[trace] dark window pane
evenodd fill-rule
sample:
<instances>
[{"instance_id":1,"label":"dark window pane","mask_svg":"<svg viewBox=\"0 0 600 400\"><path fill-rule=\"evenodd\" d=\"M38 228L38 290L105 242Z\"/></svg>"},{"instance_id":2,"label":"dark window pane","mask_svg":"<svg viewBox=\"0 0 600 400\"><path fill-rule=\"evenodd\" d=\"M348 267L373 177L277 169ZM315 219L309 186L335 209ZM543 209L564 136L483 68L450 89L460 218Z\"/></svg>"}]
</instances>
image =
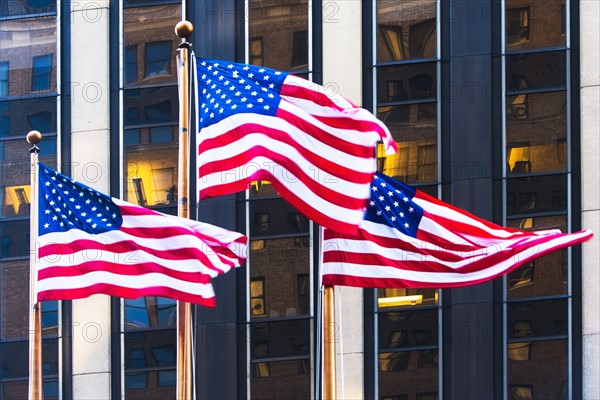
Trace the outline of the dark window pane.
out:
<instances>
[{"instance_id":1,"label":"dark window pane","mask_svg":"<svg viewBox=\"0 0 600 400\"><path fill-rule=\"evenodd\" d=\"M144 373L129 373L125 374L125 389L144 389L148 387L148 373L142 372Z\"/></svg>"},{"instance_id":2,"label":"dark window pane","mask_svg":"<svg viewBox=\"0 0 600 400\"><path fill-rule=\"evenodd\" d=\"M58 380L44 380L42 385L43 397L45 400L49 400L58 399L59 398L58 393L59 389Z\"/></svg>"},{"instance_id":3,"label":"dark window pane","mask_svg":"<svg viewBox=\"0 0 600 400\"><path fill-rule=\"evenodd\" d=\"M22 400L28 398L28 380L22 380L24 381L7 382L0 384L0 388L3 400Z\"/></svg>"},{"instance_id":4,"label":"dark window pane","mask_svg":"<svg viewBox=\"0 0 600 400\"><path fill-rule=\"evenodd\" d=\"M300 315L307 315L305 292L306 288L302 285L298 285L298 276L309 272L310 251L308 245L308 237L294 237L290 238L257 240L252 240L250 258L252 265L250 272L251 280L264 277L263 296L264 300L263 304L264 310L261 314L252 314L253 320L266 317L275 318Z\"/></svg>"},{"instance_id":5,"label":"dark window pane","mask_svg":"<svg viewBox=\"0 0 600 400\"><path fill-rule=\"evenodd\" d=\"M250 224L253 233L252 237L257 238L260 236L265 236L287 234L308 233L308 229L309 219L298 213L295 208L284 200L278 198L269 200L256 200L251 203Z\"/></svg>"},{"instance_id":6,"label":"dark window pane","mask_svg":"<svg viewBox=\"0 0 600 400\"><path fill-rule=\"evenodd\" d=\"M507 294L509 298L521 298L539 296L546 296L562 294L567 294L568 286L568 268L567 249L553 252L526 264L511 272L507 276ZM518 229L529 230L542 230L559 229L563 232L567 232L567 221L566 216L554 216L550 217L528 218L507 220L507 226Z\"/></svg>"},{"instance_id":7,"label":"dark window pane","mask_svg":"<svg viewBox=\"0 0 600 400\"><path fill-rule=\"evenodd\" d=\"M264 358L302 356L308 356L310 348L310 319L298 319L273 322L251 323L251 359L254 360Z\"/></svg>"},{"instance_id":8,"label":"dark window pane","mask_svg":"<svg viewBox=\"0 0 600 400\"><path fill-rule=\"evenodd\" d=\"M33 57L32 85L32 91L39 91L50 90L53 55L51 54L45 54L47 55L37 56Z\"/></svg>"},{"instance_id":9,"label":"dark window pane","mask_svg":"<svg viewBox=\"0 0 600 400\"><path fill-rule=\"evenodd\" d=\"M517 215L544 212L566 212L567 208L567 182L566 175L552 175L548 176L536 176L513 178L507 179L507 215Z\"/></svg>"},{"instance_id":10,"label":"dark window pane","mask_svg":"<svg viewBox=\"0 0 600 400\"><path fill-rule=\"evenodd\" d=\"M56 67L55 63L56 43L56 15L47 17L29 18L0 21L0 30L2 34L2 50L0 54L0 61L10 63L10 70L6 78L8 82L5 95L0 97L16 97L34 94L39 96L41 91L56 92ZM9 4L16 5L23 2L9 0Z\"/></svg>"},{"instance_id":11,"label":"dark window pane","mask_svg":"<svg viewBox=\"0 0 600 400\"><path fill-rule=\"evenodd\" d=\"M508 373L508 398L517 400L534 399L568 399L568 344L566 339L560 340L526 342L512 343L508 350L508 363L507 367Z\"/></svg>"},{"instance_id":12,"label":"dark window pane","mask_svg":"<svg viewBox=\"0 0 600 400\"><path fill-rule=\"evenodd\" d=\"M178 123L178 95L176 86L163 87L127 90L123 91L124 95L124 108L126 117L125 126L161 123Z\"/></svg>"},{"instance_id":13,"label":"dark window pane","mask_svg":"<svg viewBox=\"0 0 600 400\"><path fill-rule=\"evenodd\" d=\"M436 399L438 390L439 358L437 349L414 351L388 353L380 353L378 357L379 368L378 369L379 390L380 398L385 399ZM427 398L425 395L432 396Z\"/></svg>"},{"instance_id":14,"label":"dark window pane","mask_svg":"<svg viewBox=\"0 0 600 400\"><path fill-rule=\"evenodd\" d=\"M567 121L567 115L566 92L560 92L533 94L523 94L507 97L507 117L506 121L507 155L507 174L518 174L549 171L566 170L567 162L567 147L566 143Z\"/></svg>"},{"instance_id":15,"label":"dark window pane","mask_svg":"<svg viewBox=\"0 0 600 400\"><path fill-rule=\"evenodd\" d=\"M132 329L154 327L164 327L175 326L176 320L176 304L175 300L159 297L148 296L148 297L133 299L125 299L125 321L126 329Z\"/></svg>"},{"instance_id":16,"label":"dark window pane","mask_svg":"<svg viewBox=\"0 0 600 400\"><path fill-rule=\"evenodd\" d=\"M0 342L0 356L2 359L2 379L15 378L24 378L28 376L29 372L28 368L29 364L29 345L28 341L19 341L17 342ZM44 376L58 374L58 339L44 339L42 342L42 372Z\"/></svg>"},{"instance_id":17,"label":"dark window pane","mask_svg":"<svg viewBox=\"0 0 600 400\"><path fill-rule=\"evenodd\" d=\"M9 62L7 61L0 61L0 98L2 98L8 96L9 78Z\"/></svg>"},{"instance_id":18,"label":"dark window pane","mask_svg":"<svg viewBox=\"0 0 600 400\"><path fill-rule=\"evenodd\" d=\"M138 145L141 143L141 130L139 129L130 129L128 130L124 130L123 135L123 146L126 147Z\"/></svg>"},{"instance_id":19,"label":"dark window pane","mask_svg":"<svg viewBox=\"0 0 600 400\"><path fill-rule=\"evenodd\" d=\"M378 80L378 103L418 100L426 99L435 100L437 95L436 63L420 63L418 64L402 65L383 67L377 68Z\"/></svg>"},{"instance_id":20,"label":"dark window pane","mask_svg":"<svg viewBox=\"0 0 600 400\"><path fill-rule=\"evenodd\" d=\"M22 137L27 132L31 130L39 130L43 135L56 133L56 96L49 96L34 99L6 101L0 103L0 137Z\"/></svg>"},{"instance_id":21,"label":"dark window pane","mask_svg":"<svg viewBox=\"0 0 600 400\"><path fill-rule=\"evenodd\" d=\"M176 332L174 329L154 331L142 332L125 332L125 368L130 369L144 367L153 368L151 367L175 366L176 336Z\"/></svg>"},{"instance_id":22,"label":"dark window pane","mask_svg":"<svg viewBox=\"0 0 600 400\"><path fill-rule=\"evenodd\" d=\"M517 91L544 89L561 89L565 87L566 71L566 53L562 51L553 52L526 54L511 55L506 57L506 67L507 91L519 92Z\"/></svg>"},{"instance_id":23,"label":"dark window pane","mask_svg":"<svg viewBox=\"0 0 600 400\"><path fill-rule=\"evenodd\" d=\"M137 79L138 72L137 55L137 45L132 45L125 48L124 61L124 81L126 85L135 82Z\"/></svg>"},{"instance_id":24,"label":"dark window pane","mask_svg":"<svg viewBox=\"0 0 600 400\"><path fill-rule=\"evenodd\" d=\"M261 38L260 49L258 42L253 41L251 61L257 65L262 65L284 71L304 70L307 66L308 58L308 17L309 9L307 0L274 2L270 0L259 0L249 2L249 8L247 17L249 22L249 38Z\"/></svg>"},{"instance_id":25,"label":"dark window pane","mask_svg":"<svg viewBox=\"0 0 600 400\"><path fill-rule=\"evenodd\" d=\"M159 5L143 7L132 7L124 9L123 22L125 49L135 48L140 49L139 56L137 51L134 59L133 50L125 54L125 85L134 85L172 83L176 82L175 50L179 43L179 39L173 33L173 28L181 19L181 4L163 5ZM143 71L138 72L137 61L144 62ZM155 41L166 38L171 40Z\"/></svg>"},{"instance_id":26,"label":"dark window pane","mask_svg":"<svg viewBox=\"0 0 600 400\"><path fill-rule=\"evenodd\" d=\"M158 42L146 43L145 52L145 77L152 77L158 75L170 74L170 61L172 57L171 48L172 43L169 41L164 41L162 42Z\"/></svg>"},{"instance_id":27,"label":"dark window pane","mask_svg":"<svg viewBox=\"0 0 600 400\"><path fill-rule=\"evenodd\" d=\"M14 339L27 338L29 330L29 260L27 259L10 261L2 259L0 286L0 324L1 328L0 339Z\"/></svg>"},{"instance_id":28,"label":"dark window pane","mask_svg":"<svg viewBox=\"0 0 600 400\"><path fill-rule=\"evenodd\" d=\"M298 399L311 399L310 370L310 360L307 358L298 360L270 362L257 362L251 364L251 398L256 399L282 399L289 398L291 393L293 398Z\"/></svg>"},{"instance_id":29,"label":"dark window pane","mask_svg":"<svg viewBox=\"0 0 600 400\"><path fill-rule=\"evenodd\" d=\"M29 220L13 220L9 221L4 221L0 222L0 236L1 240L0 255L0 259L12 257L21 257L28 256L29 252Z\"/></svg>"},{"instance_id":30,"label":"dark window pane","mask_svg":"<svg viewBox=\"0 0 600 400\"><path fill-rule=\"evenodd\" d=\"M0 17L32 14L41 13L56 13L56 0L27 0L23 1L9 0L0 2Z\"/></svg>"},{"instance_id":31,"label":"dark window pane","mask_svg":"<svg viewBox=\"0 0 600 400\"><path fill-rule=\"evenodd\" d=\"M377 1L377 62L385 62L436 57L436 0L403 0L399 1L389 0Z\"/></svg>"},{"instance_id":32,"label":"dark window pane","mask_svg":"<svg viewBox=\"0 0 600 400\"><path fill-rule=\"evenodd\" d=\"M523 50L528 49L553 47L558 46L565 45L565 29L562 28L564 15L564 0L549 0L542 3L536 2L524 2L521 0L506 0L506 47L507 51Z\"/></svg>"},{"instance_id":33,"label":"dark window pane","mask_svg":"<svg viewBox=\"0 0 600 400\"><path fill-rule=\"evenodd\" d=\"M391 349L412 346L437 346L438 340L438 310L436 309L405 311L387 312L378 314L378 332L379 336L378 340L380 349Z\"/></svg>"},{"instance_id":34,"label":"dark window pane","mask_svg":"<svg viewBox=\"0 0 600 400\"><path fill-rule=\"evenodd\" d=\"M529 338L568 335L568 324L567 299L558 299L556 300L543 300L523 302L508 303L507 310L507 332L509 339Z\"/></svg>"},{"instance_id":35,"label":"dark window pane","mask_svg":"<svg viewBox=\"0 0 600 400\"><path fill-rule=\"evenodd\" d=\"M150 143L154 144L163 143L172 143L174 136L173 131L173 127L169 126L164 127L156 127L150 128Z\"/></svg>"}]
</instances>

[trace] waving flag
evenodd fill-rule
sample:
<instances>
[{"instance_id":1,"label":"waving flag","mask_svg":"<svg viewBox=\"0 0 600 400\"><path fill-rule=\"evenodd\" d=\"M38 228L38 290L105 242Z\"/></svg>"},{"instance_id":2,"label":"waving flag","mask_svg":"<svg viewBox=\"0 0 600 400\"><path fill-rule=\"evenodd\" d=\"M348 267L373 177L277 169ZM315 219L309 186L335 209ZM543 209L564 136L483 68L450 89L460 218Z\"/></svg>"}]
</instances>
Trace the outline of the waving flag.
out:
<instances>
[{"instance_id":1,"label":"waving flag","mask_svg":"<svg viewBox=\"0 0 600 400\"><path fill-rule=\"evenodd\" d=\"M207 224L163 214L119 200L98 192L39 163L39 200L37 282L37 301L76 299L99 293L127 298L133 298L150 295L167 297L207 306L215 306L211 279L244 263L246 236Z\"/></svg>"},{"instance_id":2,"label":"waving flag","mask_svg":"<svg viewBox=\"0 0 600 400\"><path fill-rule=\"evenodd\" d=\"M444 288L465 286L480 283L507 273L521 265L550 252L589 240L594 235L589 230L565 235L558 230L531 232L502 227L478 218L382 174L377 172L371 186L371 200L357 235L342 234L325 228L323 247L323 284L383 288Z\"/></svg>"},{"instance_id":3,"label":"waving flag","mask_svg":"<svg viewBox=\"0 0 600 400\"><path fill-rule=\"evenodd\" d=\"M345 98L318 85L286 73L256 66L204 59L197 59L197 70L199 98L198 133L199 198L203 199L245 190L253 180L268 180L280 194L306 216L324 226L341 231L355 232L370 195L369 186L376 167L375 144L382 139L389 154L397 149L388 129L368 111L354 105Z\"/></svg>"}]
</instances>

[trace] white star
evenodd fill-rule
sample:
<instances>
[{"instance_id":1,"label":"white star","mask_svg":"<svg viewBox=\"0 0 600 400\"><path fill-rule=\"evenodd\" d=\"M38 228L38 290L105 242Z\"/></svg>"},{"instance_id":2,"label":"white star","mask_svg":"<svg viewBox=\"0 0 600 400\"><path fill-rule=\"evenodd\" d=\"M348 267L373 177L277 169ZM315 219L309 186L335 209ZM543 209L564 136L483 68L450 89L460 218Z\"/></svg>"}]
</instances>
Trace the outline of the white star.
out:
<instances>
[{"instance_id":1,"label":"white star","mask_svg":"<svg viewBox=\"0 0 600 400\"><path fill-rule=\"evenodd\" d=\"M409 228L409 224L407 223L404 224L405 228Z\"/></svg>"},{"instance_id":2,"label":"white star","mask_svg":"<svg viewBox=\"0 0 600 400\"><path fill-rule=\"evenodd\" d=\"M45 223L44 226L45 229L48 229L49 225L48 223Z\"/></svg>"},{"instance_id":3,"label":"white star","mask_svg":"<svg viewBox=\"0 0 600 400\"><path fill-rule=\"evenodd\" d=\"M396 201L393 203L395 207L398 207L399 205L400 204Z\"/></svg>"},{"instance_id":4,"label":"white star","mask_svg":"<svg viewBox=\"0 0 600 400\"><path fill-rule=\"evenodd\" d=\"M377 191L379 189L375 186L373 186L372 189L373 191Z\"/></svg>"},{"instance_id":5,"label":"white star","mask_svg":"<svg viewBox=\"0 0 600 400\"><path fill-rule=\"evenodd\" d=\"M414 210L415 209L411 207L407 210L409 210L409 212L413 212Z\"/></svg>"},{"instance_id":6,"label":"white star","mask_svg":"<svg viewBox=\"0 0 600 400\"><path fill-rule=\"evenodd\" d=\"M390 211L391 207L390 206L386 206L385 209L386 211Z\"/></svg>"},{"instance_id":7,"label":"white star","mask_svg":"<svg viewBox=\"0 0 600 400\"><path fill-rule=\"evenodd\" d=\"M396 219L396 217L394 216L393 217L392 215L391 220L393 223Z\"/></svg>"},{"instance_id":8,"label":"white star","mask_svg":"<svg viewBox=\"0 0 600 400\"><path fill-rule=\"evenodd\" d=\"M381 195L379 198L380 201L383 201L384 199L383 195L382 197Z\"/></svg>"},{"instance_id":9,"label":"white star","mask_svg":"<svg viewBox=\"0 0 600 400\"><path fill-rule=\"evenodd\" d=\"M378 210L377 213L376 211L377 216L381 216L382 212Z\"/></svg>"},{"instance_id":10,"label":"white star","mask_svg":"<svg viewBox=\"0 0 600 400\"><path fill-rule=\"evenodd\" d=\"M406 197L404 197L403 200L404 202L408 202L410 200Z\"/></svg>"}]
</instances>

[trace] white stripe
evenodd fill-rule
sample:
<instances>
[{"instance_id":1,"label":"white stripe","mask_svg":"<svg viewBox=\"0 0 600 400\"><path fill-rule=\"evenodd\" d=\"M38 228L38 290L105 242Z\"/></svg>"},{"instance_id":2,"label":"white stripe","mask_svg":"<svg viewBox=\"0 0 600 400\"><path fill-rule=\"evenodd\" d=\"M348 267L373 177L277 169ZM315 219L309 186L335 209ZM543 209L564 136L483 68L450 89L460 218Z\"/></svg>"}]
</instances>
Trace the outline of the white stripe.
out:
<instances>
[{"instance_id":1,"label":"white stripe","mask_svg":"<svg viewBox=\"0 0 600 400\"><path fill-rule=\"evenodd\" d=\"M536 253L551 249L556 248L558 251L558 246L565 247L575 242L579 239L590 236L592 232L584 231L575 234L563 235L555 238L547 242L536 245L537 252L530 248L523 248L523 250L498 263L491 265L486 269L464 274L459 272L453 273L449 273L414 271L405 270L388 266L376 265L366 265L336 262L330 262L324 263L324 275L335 274L353 276L359 278L390 279L401 279L432 284L441 283L458 283L462 284L492 277L504 273L516 263L523 260L536 258Z\"/></svg>"},{"instance_id":2,"label":"white stripe","mask_svg":"<svg viewBox=\"0 0 600 400\"><path fill-rule=\"evenodd\" d=\"M328 88L322 86L315 83L299 77L292 75L288 75L283 82L284 85L295 86L305 88L319 94L327 96L341 108L353 108L356 107L345 98L334 91ZM291 99L295 98L292 96L283 96Z\"/></svg>"},{"instance_id":3,"label":"white stripe","mask_svg":"<svg viewBox=\"0 0 600 400\"><path fill-rule=\"evenodd\" d=\"M129 266L134 267L141 263L154 263L174 271L201 273L214 278L221 274L195 259L177 260L169 260L157 257L141 251L136 251L121 253L117 253L106 251L85 249L71 254L59 255L48 255L37 260L36 266L39 271L52 267L69 268L74 268L88 262L102 262L115 264L113 267L116 272ZM225 268L223 264L218 266L222 272L227 272L232 268Z\"/></svg>"},{"instance_id":4,"label":"white stripe","mask_svg":"<svg viewBox=\"0 0 600 400\"><path fill-rule=\"evenodd\" d=\"M275 179L293 193L293 196L299 198L311 208L318 210L322 213L340 221L349 221L353 223L362 219L364 211L352 209L337 205L326 200L309 189L301 180L297 178L290 172L281 168L275 168ZM204 176L199 179L198 184L200 191L210 187L244 180L247 176L252 175L248 172L260 169L260 166L266 163L272 163L270 160L263 157L256 157L250 163L234 169L223 171ZM367 186L362 190L356 189L355 195L359 195L364 191L364 199L369 199L369 187ZM338 186L334 184L327 184L328 188L333 189ZM346 197L344 193L338 191L341 196ZM258 166L256 169L248 168Z\"/></svg>"},{"instance_id":5,"label":"white stripe","mask_svg":"<svg viewBox=\"0 0 600 400\"><path fill-rule=\"evenodd\" d=\"M259 124L267 129L273 129L285 132L298 147L329 160L335 160L335 164L354 170L369 172L374 171L373 160L374 156L365 158L352 155L329 145L312 136L281 118L270 116L258 116L249 118L248 114L236 114L220 122L204 128L199 136L200 141L221 136L229 136L228 132L250 122ZM304 158L296 147L263 134L262 129L257 132L251 133L233 142L221 147L205 150L199 154L203 162L217 161L227 157L223 155L240 154L246 150L259 144L268 148L296 161L298 157ZM374 146L378 138L368 133L359 133L353 132L349 135L347 130L337 129L329 127L309 116L301 115L295 112L297 116L307 121L308 124L319 125L331 134L349 143L364 146ZM347 140L340 136L344 134L351 136L353 140ZM236 146L244 146L242 151Z\"/></svg>"},{"instance_id":6,"label":"white stripe","mask_svg":"<svg viewBox=\"0 0 600 400\"><path fill-rule=\"evenodd\" d=\"M196 296L200 296L206 298L214 297L214 292L210 283L206 284L183 281L161 274L151 273L142 275L130 276L109 273L102 271L98 271L74 277L60 277L44 279L38 282L37 288L39 292L54 290L82 289L100 283L109 284L130 289L143 289L155 286L172 288Z\"/></svg>"},{"instance_id":7,"label":"white stripe","mask_svg":"<svg viewBox=\"0 0 600 400\"><path fill-rule=\"evenodd\" d=\"M163 239L153 239L141 238L129 235L121 231L110 231L98 234L92 235L78 229L70 229L69 231L63 232L56 232L40 236L38 240L40 247L52 244L60 244L63 246L68 246L76 240L91 240L102 245L108 245L118 243L126 240L130 240L141 247L147 247L155 250L176 252L183 248L195 248L205 254L211 265L224 271L229 271L231 267L223 263L218 254L205 243L195 237L184 236L174 237L170 237ZM146 255L143 259L161 264L166 263L172 263L176 264L186 261L168 260L145 253L143 249L131 252L138 256L132 259L140 258L142 254ZM113 260L120 260L124 258L118 253L114 253L104 249L101 253L107 253ZM223 256L233 262L235 266L239 266L238 260ZM192 259L193 262L199 262L199 260ZM91 254L97 250L90 250ZM131 255L128 260L132 260Z\"/></svg>"}]
</instances>

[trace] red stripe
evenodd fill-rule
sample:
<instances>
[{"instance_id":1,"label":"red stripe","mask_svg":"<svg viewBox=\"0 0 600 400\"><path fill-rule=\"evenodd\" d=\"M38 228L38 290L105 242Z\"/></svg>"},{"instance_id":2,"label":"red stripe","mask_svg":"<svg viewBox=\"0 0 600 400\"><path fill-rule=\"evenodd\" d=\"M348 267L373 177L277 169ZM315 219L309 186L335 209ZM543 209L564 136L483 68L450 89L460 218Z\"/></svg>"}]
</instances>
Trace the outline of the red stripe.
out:
<instances>
[{"instance_id":1,"label":"red stripe","mask_svg":"<svg viewBox=\"0 0 600 400\"><path fill-rule=\"evenodd\" d=\"M433 244L428 248L423 248L417 242L413 243L404 240L400 238L393 238L376 235L371 233L363 228L359 228L359 233L355 235L337 233L330 230L329 229L325 230L324 240L335 238L350 239L352 240L363 241L370 245L372 244L387 248L405 251L425 255L429 255L448 262L462 261L464 258L456 254L438 246L433 249ZM471 247L469 251L473 250ZM334 249L326 249L330 250Z\"/></svg>"},{"instance_id":2,"label":"red stripe","mask_svg":"<svg viewBox=\"0 0 600 400\"><path fill-rule=\"evenodd\" d=\"M324 107L330 108L341 111L345 110L336 103L325 93L325 89L321 86L314 84L315 87L323 91L323 93L309 89L299 85L294 84L293 82L287 83L284 81L279 94L283 97L289 97L285 101L292 103L294 102L293 98L307 100Z\"/></svg>"},{"instance_id":3,"label":"red stripe","mask_svg":"<svg viewBox=\"0 0 600 400\"><path fill-rule=\"evenodd\" d=\"M38 293L38 301L61 300L68 300L85 298L95 294L105 294L113 296L131 299L147 296L157 296L170 298L196 304L207 307L216 307L215 297L206 298L188 293L179 291L172 288L161 286L157 286L140 289L135 289L108 284L103 283L99 283L84 288L68 289L59 289L44 291Z\"/></svg>"},{"instance_id":4,"label":"red stripe","mask_svg":"<svg viewBox=\"0 0 600 400\"><path fill-rule=\"evenodd\" d=\"M277 112L276 116L288 122L292 125L300 129L306 134L315 138L324 144L350 155L363 158L374 158L374 152L373 145L367 146L347 141L334 134L320 128L314 125L302 118L281 108ZM367 134L371 131L369 130L358 129L363 127L362 121L355 121L344 117L334 118L330 119L347 122L341 126L337 126L327 123L328 118L320 117L313 115L313 117L330 126L343 129L360 132Z\"/></svg>"},{"instance_id":5,"label":"red stripe","mask_svg":"<svg viewBox=\"0 0 600 400\"><path fill-rule=\"evenodd\" d=\"M90 250L106 251L118 254L139 251L160 258L167 260L198 260L208 268L223 274L223 271L215 267L205 254L197 248L183 248L167 250L158 250L139 245L133 241L129 240L108 244L99 243L93 240L81 239L83 240L76 240L67 244L56 244L52 243L39 248L39 258L55 255L68 255L79 251ZM223 263L233 268L234 266L233 262L224 259Z\"/></svg>"},{"instance_id":6,"label":"red stripe","mask_svg":"<svg viewBox=\"0 0 600 400\"><path fill-rule=\"evenodd\" d=\"M217 185L202 189L199 193L200 200L225 195L247 189L250 182L257 180L266 180L271 182L278 193L303 214L317 223L328 227L339 232L356 233L358 229L356 225L335 219L321 212L313 207L277 181L268 171L261 170L253 174L244 181L239 181Z\"/></svg>"},{"instance_id":7,"label":"red stripe","mask_svg":"<svg viewBox=\"0 0 600 400\"><path fill-rule=\"evenodd\" d=\"M367 205L367 199L353 198L351 193L346 194L342 194L327 187L327 181L336 179L339 175L343 180L356 181L363 176L365 177L370 174L362 174L350 171L346 171L338 170L336 176L320 177L316 180L305 172L296 164L292 162L283 155L272 151L262 146L256 146L249 150L226 160L223 160L202 164L199 169L199 176L201 180L203 176L207 176L218 171L225 171L242 166L248 166L248 169L259 166L252 166L252 160L256 157L264 157L272 161L275 165L285 169L289 174L290 179L297 179L303 183L309 190L328 202L345 208L357 210ZM258 170L248 178L239 180L249 183L257 179ZM268 174L273 182L279 180L272 173L263 169L261 171ZM223 181L227 181L227 174L223 174ZM239 190L244 190L248 187L246 185ZM367 184L365 181L359 183ZM236 186L230 186L231 189ZM292 180L292 187L294 183Z\"/></svg>"},{"instance_id":8,"label":"red stripe","mask_svg":"<svg viewBox=\"0 0 600 400\"><path fill-rule=\"evenodd\" d=\"M88 273L102 271L112 273L117 275L134 276L142 275L150 273L158 273L176 279L187 282L207 284L211 282L211 277L201 272L185 272L173 270L152 262L137 263L133 264L113 263L102 261L91 261L79 265L71 266L52 266L38 271L38 282L49 278L82 276Z\"/></svg>"},{"instance_id":9,"label":"red stripe","mask_svg":"<svg viewBox=\"0 0 600 400\"><path fill-rule=\"evenodd\" d=\"M307 148L301 145L284 131L266 127L260 124L248 123L236 127L214 138L203 139L199 146L199 154L215 149L218 149L236 142L247 136L252 136L253 147L245 152L258 156L262 156L277 160L285 160L282 164L294 163L285 155L276 153L263 146L266 142L265 136L271 139L288 145L293 148L310 164L316 166L320 169L335 176L344 176L346 180L362 183L370 184L373 177L374 167L372 171L362 172L357 170L344 167L320 155L319 150L322 154L327 149ZM354 152L349 149L344 153L368 160L375 158L373 149L357 145L353 145ZM218 164L222 171L229 164ZM306 126L302 128L311 129ZM331 147L336 148L335 144Z\"/></svg>"}]
</instances>

